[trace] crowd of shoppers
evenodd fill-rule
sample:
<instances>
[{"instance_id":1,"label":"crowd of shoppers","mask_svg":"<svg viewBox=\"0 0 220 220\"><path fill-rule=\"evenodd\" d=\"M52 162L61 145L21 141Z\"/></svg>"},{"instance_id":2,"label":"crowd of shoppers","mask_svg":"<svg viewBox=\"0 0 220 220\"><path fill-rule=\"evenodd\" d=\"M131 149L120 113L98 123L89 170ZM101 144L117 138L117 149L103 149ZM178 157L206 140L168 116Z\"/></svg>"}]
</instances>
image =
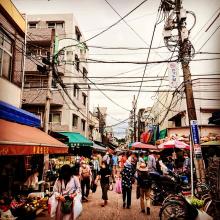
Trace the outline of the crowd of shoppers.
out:
<instances>
[{"instance_id":1,"label":"crowd of shoppers","mask_svg":"<svg viewBox=\"0 0 220 220\"><path fill-rule=\"evenodd\" d=\"M117 192L122 194L123 208L131 209L132 203L132 187L136 181L137 192L136 190L137 199L140 199L140 211L150 216L151 198L151 181L149 177L149 172L156 172L162 175L167 175L170 171L174 169L174 160L170 157L166 157L166 163L163 162L158 152L143 153L137 154L129 151L125 153L118 154L115 152L107 151L102 157L98 152L94 151L90 159L81 157L78 157L77 163L75 167L75 172L73 173L69 165L65 165L61 168L60 175L54 186L54 192L58 201L56 216L56 220L62 220L60 219L73 220L73 213L62 213L62 203L68 199L73 200L77 193L81 193L82 197L82 202L87 202L89 197L90 189L95 193L99 181L102 191L102 195L101 199L103 200L101 206L104 207L108 204L108 193L111 184L116 182L118 188ZM185 152L184 156L183 171L189 172L190 167L190 161L188 156Z\"/></svg>"}]
</instances>

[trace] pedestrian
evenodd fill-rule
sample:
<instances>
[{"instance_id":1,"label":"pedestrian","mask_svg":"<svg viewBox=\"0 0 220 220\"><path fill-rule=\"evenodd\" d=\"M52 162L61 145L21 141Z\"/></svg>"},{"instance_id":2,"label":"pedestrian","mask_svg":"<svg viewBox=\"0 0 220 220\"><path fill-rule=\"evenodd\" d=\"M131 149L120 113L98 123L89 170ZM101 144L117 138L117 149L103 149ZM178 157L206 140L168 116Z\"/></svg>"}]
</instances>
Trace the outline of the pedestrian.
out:
<instances>
[{"instance_id":1,"label":"pedestrian","mask_svg":"<svg viewBox=\"0 0 220 220\"><path fill-rule=\"evenodd\" d=\"M123 208L127 207L129 210L131 205L131 200L132 184L134 177L134 170L132 164L130 160L127 160L124 165L124 167L121 173L122 179L122 186L123 204ZM126 201L127 199L127 203Z\"/></svg>"},{"instance_id":2,"label":"pedestrian","mask_svg":"<svg viewBox=\"0 0 220 220\"><path fill-rule=\"evenodd\" d=\"M146 164L143 161L139 166L137 172L137 182L138 186L140 189L140 200L141 212L145 213L145 199L146 201L146 207L147 215L150 215L150 205L151 201L150 197L151 191L151 182L149 178L148 171Z\"/></svg>"},{"instance_id":3,"label":"pedestrian","mask_svg":"<svg viewBox=\"0 0 220 220\"><path fill-rule=\"evenodd\" d=\"M112 167L113 165L112 173L113 181L115 184L116 173L117 175L118 163L118 157L116 152L114 152L112 158Z\"/></svg>"},{"instance_id":4,"label":"pedestrian","mask_svg":"<svg viewBox=\"0 0 220 220\"><path fill-rule=\"evenodd\" d=\"M99 157L98 159L97 153L94 149L93 154L91 158L92 167L93 179L95 180L97 175L100 170Z\"/></svg>"},{"instance_id":5,"label":"pedestrian","mask_svg":"<svg viewBox=\"0 0 220 220\"><path fill-rule=\"evenodd\" d=\"M99 160L97 156L97 153L94 149L93 154L91 158L92 175L91 184L91 189L93 193L97 190L96 189L97 185L96 186L95 181L99 171L100 171L100 167Z\"/></svg>"},{"instance_id":6,"label":"pedestrian","mask_svg":"<svg viewBox=\"0 0 220 220\"><path fill-rule=\"evenodd\" d=\"M80 192L80 184L78 179L74 176L72 176L72 171L70 166L66 164L62 166L60 172L59 177L56 181L54 185L53 190L55 197L58 201L58 203L56 211L56 220L73 220L74 218L74 212L73 201L78 192L79 194Z\"/></svg>"},{"instance_id":7,"label":"pedestrian","mask_svg":"<svg viewBox=\"0 0 220 220\"><path fill-rule=\"evenodd\" d=\"M186 175L189 181L190 177L190 159L187 153L184 153L184 158L183 167L183 171Z\"/></svg>"},{"instance_id":8,"label":"pedestrian","mask_svg":"<svg viewBox=\"0 0 220 220\"><path fill-rule=\"evenodd\" d=\"M127 158L125 154L126 153L122 153L119 157L118 161L119 159L119 166L121 172L124 167L124 163L126 162Z\"/></svg>"},{"instance_id":9,"label":"pedestrian","mask_svg":"<svg viewBox=\"0 0 220 220\"><path fill-rule=\"evenodd\" d=\"M109 168L106 164L107 163L103 161L99 172L96 178L95 184L97 185L98 180L100 180L100 182L102 190L102 198L103 202L101 206L103 207L107 205L108 197L108 193L107 195L109 188L109 178L111 174L111 172Z\"/></svg>"},{"instance_id":10,"label":"pedestrian","mask_svg":"<svg viewBox=\"0 0 220 220\"><path fill-rule=\"evenodd\" d=\"M155 152L151 152L148 157L148 163L147 164L148 172L156 172L157 171L156 164L156 159Z\"/></svg>"},{"instance_id":11,"label":"pedestrian","mask_svg":"<svg viewBox=\"0 0 220 220\"><path fill-rule=\"evenodd\" d=\"M82 201L88 201L89 192L90 188L90 183L92 175L92 173L89 165L84 162L86 161L81 161L81 165L79 170L79 174L81 183L82 199ZM85 193L85 189L86 187L86 191Z\"/></svg>"},{"instance_id":12,"label":"pedestrian","mask_svg":"<svg viewBox=\"0 0 220 220\"><path fill-rule=\"evenodd\" d=\"M109 166L111 161L110 162L111 159L108 151L107 151L102 160L103 161L105 162L107 166Z\"/></svg>"},{"instance_id":13,"label":"pedestrian","mask_svg":"<svg viewBox=\"0 0 220 220\"><path fill-rule=\"evenodd\" d=\"M144 158L144 154L145 153L141 152L138 158L137 167L138 168L139 167L141 163L145 163Z\"/></svg>"},{"instance_id":14,"label":"pedestrian","mask_svg":"<svg viewBox=\"0 0 220 220\"><path fill-rule=\"evenodd\" d=\"M38 191L39 189L39 180L38 182L39 171L36 169L32 171L32 173L27 179L24 184L25 187L27 187L27 190L30 192Z\"/></svg>"}]
</instances>

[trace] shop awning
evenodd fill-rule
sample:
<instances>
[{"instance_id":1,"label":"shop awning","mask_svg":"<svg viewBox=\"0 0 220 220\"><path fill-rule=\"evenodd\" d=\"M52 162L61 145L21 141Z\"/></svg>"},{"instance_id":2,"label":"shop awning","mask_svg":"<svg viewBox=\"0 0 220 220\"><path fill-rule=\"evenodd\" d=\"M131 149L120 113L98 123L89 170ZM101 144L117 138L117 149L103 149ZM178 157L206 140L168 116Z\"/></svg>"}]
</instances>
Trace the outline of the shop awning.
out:
<instances>
[{"instance_id":1,"label":"shop awning","mask_svg":"<svg viewBox=\"0 0 220 220\"><path fill-rule=\"evenodd\" d=\"M0 118L0 155L21 155L44 154L53 154L68 153L68 146L67 146L49 135L42 131L34 127L29 126L7 121Z\"/></svg>"},{"instance_id":2,"label":"shop awning","mask_svg":"<svg viewBox=\"0 0 220 220\"><path fill-rule=\"evenodd\" d=\"M79 133L73 132L58 132L61 134L67 137L69 138L67 139L69 139L67 144L70 146L92 146L93 144L93 142L89 140L85 137Z\"/></svg>"},{"instance_id":3,"label":"shop awning","mask_svg":"<svg viewBox=\"0 0 220 220\"><path fill-rule=\"evenodd\" d=\"M105 152L108 150L106 148L95 143L94 142L92 148L98 151Z\"/></svg>"},{"instance_id":4,"label":"shop awning","mask_svg":"<svg viewBox=\"0 0 220 220\"><path fill-rule=\"evenodd\" d=\"M210 141L202 143L201 146L220 146L220 141L218 140L216 141Z\"/></svg>"},{"instance_id":5,"label":"shop awning","mask_svg":"<svg viewBox=\"0 0 220 220\"><path fill-rule=\"evenodd\" d=\"M158 148L155 146L150 144L146 144L139 142L135 142L132 144L132 148L130 148L134 150L135 149L148 149L155 150Z\"/></svg>"}]
</instances>

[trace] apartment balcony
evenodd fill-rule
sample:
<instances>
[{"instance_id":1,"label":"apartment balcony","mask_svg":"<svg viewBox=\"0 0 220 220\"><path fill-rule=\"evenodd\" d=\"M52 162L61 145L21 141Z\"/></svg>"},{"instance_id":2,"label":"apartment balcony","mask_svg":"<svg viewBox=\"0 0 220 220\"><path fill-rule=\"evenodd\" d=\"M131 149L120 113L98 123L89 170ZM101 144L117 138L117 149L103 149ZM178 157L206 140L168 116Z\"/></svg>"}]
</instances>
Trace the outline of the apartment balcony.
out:
<instances>
[{"instance_id":1,"label":"apartment balcony","mask_svg":"<svg viewBox=\"0 0 220 220\"><path fill-rule=\"evenodd\" d=\"M22 105L25 106L44 106L46 98L47 90L43 89L25 89L23 93L23 101ZM59 91L52 91L52 98L50 104L52 106L62 107L64 105L64 101Z\"/></svg>"},{"instance_id":2,"label":"apartment balcony","mask_svg":"<svg viewBox=\"0 0 220 220\"><path fill-rule=\"evenodd\" d=\"M50 45L51 37L51 30L53 29L47 28L33 28L35 29L30 29L29 28L28 33L30 37L28 40L28 42L31 38L31 41L35 43L40 43L43 47L43 45L47 46ZM55 32L56 30L56 35L63 37L66 35L64 34L66 34L64 29L56 29Z\"/></svg>"}]
</instances>

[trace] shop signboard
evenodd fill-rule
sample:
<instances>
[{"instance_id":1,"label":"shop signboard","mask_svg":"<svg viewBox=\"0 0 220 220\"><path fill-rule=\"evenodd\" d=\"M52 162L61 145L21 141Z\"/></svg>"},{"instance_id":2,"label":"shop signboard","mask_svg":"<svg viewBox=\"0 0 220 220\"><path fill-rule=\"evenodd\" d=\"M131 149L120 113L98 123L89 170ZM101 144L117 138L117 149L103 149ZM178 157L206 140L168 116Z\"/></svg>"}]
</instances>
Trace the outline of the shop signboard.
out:
<instances>
[{"instance_id":1,"label":"shop signboard","mask_svg":"<svg viewBox=\"0 0 220 220\"><path fill-rule=\"evenodd\" d=\"M202 157L202 153L201 149L200 142L199 130L197 120L191 120L190 122L192 135L192 139L194 148L194 154L196 159L201 159Z\"/></svg>"},{"instance_id":2,"label":"shop signboard","mask_svg":"<svg viewBox=\"0 0 220 220\"><path fill-rule=\"evenodd\" d=\"M174 62L170 62L168 65L169 73L169 84L171 88L177 88L179 85L179 76L178 63Z\"/></svg>"}]
</instances>

